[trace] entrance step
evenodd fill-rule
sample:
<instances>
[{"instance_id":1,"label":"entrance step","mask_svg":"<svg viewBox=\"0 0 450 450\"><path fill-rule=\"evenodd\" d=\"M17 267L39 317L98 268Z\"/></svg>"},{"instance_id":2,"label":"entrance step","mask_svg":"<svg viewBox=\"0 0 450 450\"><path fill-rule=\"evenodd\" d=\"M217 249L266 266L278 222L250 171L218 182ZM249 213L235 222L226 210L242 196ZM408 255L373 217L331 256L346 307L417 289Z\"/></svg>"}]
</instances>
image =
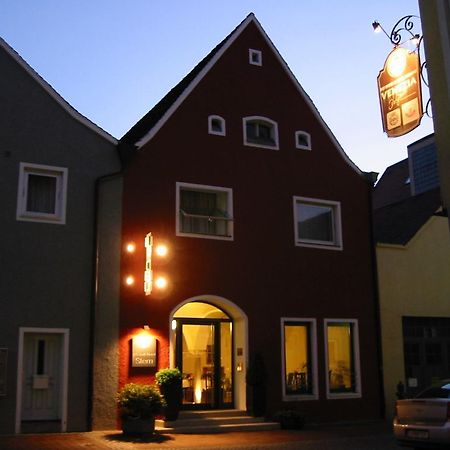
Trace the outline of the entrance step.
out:
<instances>
[{"instance_id":1,"label":"entrance step","mask_svg":"<svg viewBox=\"0 0 450 450\"><path fill-rule=\"evenodd\" d=\"M279 429L279 424L274 422L265 422L263 418L255 418L247 415L245 411L237 410L212 410L208 411L182 411L176 421L172 421L156 420L156 430L162 433L197 434L220 433L234 431L265 431Z\"/></svg>"}]
</instances>

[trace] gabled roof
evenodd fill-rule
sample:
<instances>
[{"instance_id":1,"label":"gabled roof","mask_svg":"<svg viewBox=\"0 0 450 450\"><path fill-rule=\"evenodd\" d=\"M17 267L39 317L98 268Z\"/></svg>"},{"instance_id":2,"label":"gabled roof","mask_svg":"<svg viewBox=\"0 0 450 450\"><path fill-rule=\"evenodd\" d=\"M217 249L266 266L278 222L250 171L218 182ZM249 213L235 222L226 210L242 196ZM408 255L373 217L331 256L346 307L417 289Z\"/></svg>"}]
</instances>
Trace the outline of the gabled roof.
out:
<instances>
[{"instance_id":1,"label":"gabled roof","mask_svg":"<svg viewBox=\"0 0 450 450\"><path fill-rule=\"evenodd\" d=\"M374 211L373 215L374 225L374 235L376 243L382 243L398 245L406 245L433 215L443 215L438 213L438 211L442 205L440 194L440 189L437 188L415 196L412 196L399 202L390 204Z\"/></svg>"},{"instance_id":2,"label":"gabled roof","mask_svg":"<svg viewBox=\"0 0 450 450\"><path fill-rule=\"evenodd\" d=\"M409 172L408 159L404 159L388 167L376 185L373 194L373 208L376 209L380 208L392 203L396 203L405 199L411 196L411 187L408 181L410 177Z\"/></svg>"},{"instance_id":3,"label":"gabled roof","mask_svg":"<svg viewBox=\"0 0 450 450\"><path fill-rule=\"evenodd\" d=\"M118 143L117 139L98 126L80 113L67 102L63 97L59 95L53 87L48 83L4 40L0 36L0 48L4 49L6 53L10 55L13 60L21 67L46 91L48 95L56 101L64 110L76 120L110 142L115 145Z\"/></svg>"},{"instance_id":4,"label":"gabled roof","mask_svg":"<svg viewBox=\"0 0 450 450\"><path fill-rule=\"evenodd\" d=\"M224 53L240 35L250 23L254 23L261 33L270 47L306 102L310 107L317 120L321 123L325 131L329 136L331 140L346 161L359 175L363 176L361 170L352 162L339 143L323 119L310 98L303 89L288 66L285 62L253 13L250 13L243 22L239 25L219 44L184 78L164 97L139 121L121 138L121 142L132 144L140 148L150 141L153 137L170 117L173 113L199 83Z\"/></svg>"}]
</instances>

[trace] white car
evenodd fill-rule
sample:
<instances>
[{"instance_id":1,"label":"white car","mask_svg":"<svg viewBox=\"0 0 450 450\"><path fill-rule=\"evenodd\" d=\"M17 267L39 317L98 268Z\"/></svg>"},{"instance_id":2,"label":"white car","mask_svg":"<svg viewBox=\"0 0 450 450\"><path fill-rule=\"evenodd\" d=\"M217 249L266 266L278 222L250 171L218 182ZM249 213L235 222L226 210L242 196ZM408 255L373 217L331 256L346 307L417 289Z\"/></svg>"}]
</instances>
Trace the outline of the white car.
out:
<instances>
[{"instance_id":1,"label":"white car","mask_svg":"<svg viewBox=\"0 0 450 450\"><path fill-rule=\"evenodd\" d=\"M393 423L394 433L398 443L403 446L409 446L417 449L428 448L446 448L450 449L450 380L445 380L440 383L432 386L422 392L412 399L397 400L396 405L396 412Z\"/></svg>"}]
</instances>

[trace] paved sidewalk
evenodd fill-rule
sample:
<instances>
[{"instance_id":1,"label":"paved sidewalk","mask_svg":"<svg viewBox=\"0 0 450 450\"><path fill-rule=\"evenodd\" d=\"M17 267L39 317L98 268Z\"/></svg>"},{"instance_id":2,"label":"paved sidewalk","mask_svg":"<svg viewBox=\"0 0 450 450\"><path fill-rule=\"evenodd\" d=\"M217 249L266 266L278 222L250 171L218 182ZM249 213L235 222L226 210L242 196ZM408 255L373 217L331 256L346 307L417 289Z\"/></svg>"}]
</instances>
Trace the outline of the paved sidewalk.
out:
<instances>
[{"instance_id":1,"label":"paved sidewalk","mask_svg":"<svg viewBox=\"0 0 450 450\"><path fill-rule=\"evenodd\" d=\"M390 425L383 421L352 424L339 424L315 426L308 426L304 430L294 431L281 430L258 432L237 432L203 435L175 434L157 434L154 438L146 440L125 438L120 431L100 431L80 433L17 435L13 436L0 436L0 450L149 450L158 448L166 450L199 449L234 449L256 450L263 449L332 448L322 445L326 442L335 441L341 441L342 448L353 448L348 444L349 438L355 441L374 437L390 441L392 435Z\"/></svg>"}]
</instances>

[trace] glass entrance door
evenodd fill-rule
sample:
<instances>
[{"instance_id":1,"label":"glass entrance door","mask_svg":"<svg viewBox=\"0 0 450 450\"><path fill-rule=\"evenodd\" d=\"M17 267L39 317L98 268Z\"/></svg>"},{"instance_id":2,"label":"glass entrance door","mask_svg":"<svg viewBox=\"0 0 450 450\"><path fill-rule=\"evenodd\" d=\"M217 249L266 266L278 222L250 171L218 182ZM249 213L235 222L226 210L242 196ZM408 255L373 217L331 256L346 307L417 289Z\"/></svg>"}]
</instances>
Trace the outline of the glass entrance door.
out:
<instances>
[{"instance_id":1,"label":"glass entrance door","mask_svg":"<svg viewBox=\"0 0 450 450\"><path fill-rule=\"evenodd\" d=\"M177 319L176 336L176 345L177 365L183 373L183 404L186 409L193 408L225 408L233 406L232 354L232 325L231 321L200 319Z\"/></svg>"}]
</instances>

